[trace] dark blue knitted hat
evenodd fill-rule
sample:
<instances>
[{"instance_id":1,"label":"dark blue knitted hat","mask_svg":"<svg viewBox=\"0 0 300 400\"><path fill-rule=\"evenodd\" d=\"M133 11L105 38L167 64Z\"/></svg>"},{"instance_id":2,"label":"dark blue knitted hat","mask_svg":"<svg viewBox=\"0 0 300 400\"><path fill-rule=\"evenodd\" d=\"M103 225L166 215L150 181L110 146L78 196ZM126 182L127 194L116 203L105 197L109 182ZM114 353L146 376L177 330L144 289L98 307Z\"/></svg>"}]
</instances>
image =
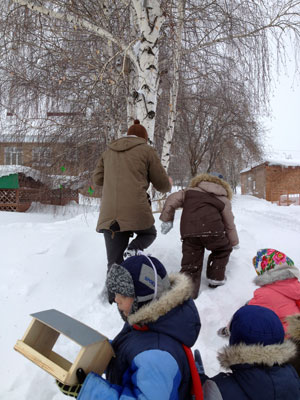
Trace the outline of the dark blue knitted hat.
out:
<instances>
[{"instance_id":1,"label":"dark blue knitted hat","mask_svg":"<svg viewBox=\"0 0 300 400\"><path fill-rule=\"evenodd\" d=\"M233 316L230 326L230 337L229 341L230 345L242 343L249 345L255 344L270 345L284 342L284 330L281 322L278 316L271 310L264 307L253 305L247 305L240 308Z\"/></svg>"},{"instance_id":2,"label":"dark blue knitted hat","mask_svg":"<svg viewBox=\"0 0 300 400\"><path fill-rule=\"evenodd\" d=\"M138 304L144 303L160 297L163 292L169 289L170 285L169 279L166 271L162 263L157 259L153 257L142 255L129 257L120 265L114 264L110 269L107 277L106 284L108 291L112 293L118 293L128 297L134 297Z\"/></svg>"}]
</instances>

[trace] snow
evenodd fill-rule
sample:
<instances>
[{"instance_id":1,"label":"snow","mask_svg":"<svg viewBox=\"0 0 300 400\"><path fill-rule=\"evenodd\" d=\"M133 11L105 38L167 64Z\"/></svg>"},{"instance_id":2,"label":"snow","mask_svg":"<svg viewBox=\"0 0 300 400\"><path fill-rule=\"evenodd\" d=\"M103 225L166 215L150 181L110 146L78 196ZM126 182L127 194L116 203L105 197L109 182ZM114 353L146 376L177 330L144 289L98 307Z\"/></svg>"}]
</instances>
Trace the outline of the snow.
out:
<instances>
[{"instance_id":1,"label":"snow","mask_svg":"<svg viewBox=\"0 0 300 400\"><path fill-rule=\"evenodd\" d=\"M104 284L106 273L106 255L103 236L95 231L98 215L97 206L88 203L79 206L73 205L65 207L39 206L35 205L26 213L0 212L0 246L1 262L0 305L1 325L0 338L1 354L0 379L1 383L0 400L57 400L66 398L57 388L53 377L38 367L13 349L17 340L21 339L32 319L30 314L53 308L65 313L97 330L109 338L113 338L121 328L122 322L115 306L103 302L100 295ZM256 275L251 260L259 248L271 247L284 252L294 260L296 266L300 266L300 255L298 250L300 238L300 206L281 207L253 197L236 194L233 200L233 210L240 239L240 249L233 250L227 270L227 284L214 290L208 288L205 276L205 267L202 279L201 292L196 302L200 314L202 325L200 334L194 348L200 349L207 375L213 375L221 371L216 357L217 351L228 341L216 335L217 329L226 324L234 311L251 297L255 287L253 280ZM165 236L160 234L159 214L154 214L159 235L148 252L160 259L170 273L180 270L181 244L179 236L179 224L181 211L177 211L173 229ZM61 336L54 349L72 362L77 352L74 343ZM208 252L206 252L204 263L207 259Z\"/></svg>"},{"instance_id":2,"label":"snow","mask_svg":"<svg viewBox=\"0 0 300 400\"><path fill-rule=\"evenodd\" d=\"M23 173L27 176L32 178L33 179L42 181L43 175L38 171L32 168L20 165L1 165L0 168L0 177L7 176L12 174Z\"/></svg>"},{"instance_id":3,"label":"snow","mask_svg":"<svg viewBox=\"0 0 300 400\"><path fill-rule=\"evenodd\" d=\"M70 182L74 182L70 187L75 190L83 186L82 182L85 176L87 176L87 172L82 173L80 176L58 175L51 175L43 174L39 171L32 168L21 165L0 165L0 178L6 176L13 174L23 173L25 176L30 177L36 181L39 181L45 184L54 189L58 188L62 185L66 185L70 183Z\"/></svg>"}]
</instances>

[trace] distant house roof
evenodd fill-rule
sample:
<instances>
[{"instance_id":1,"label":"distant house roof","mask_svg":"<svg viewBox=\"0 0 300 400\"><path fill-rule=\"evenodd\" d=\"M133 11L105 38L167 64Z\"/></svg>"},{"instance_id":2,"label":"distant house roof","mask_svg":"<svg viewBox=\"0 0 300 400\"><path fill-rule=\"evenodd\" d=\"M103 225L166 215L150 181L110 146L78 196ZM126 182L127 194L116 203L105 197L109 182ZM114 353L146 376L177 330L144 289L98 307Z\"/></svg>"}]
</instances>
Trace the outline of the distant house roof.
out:
<instances>
[{"instance_id":1,"label":"distant house roof","mask_svg":"<svg viewBox=\"0 0 300 400\"><path fill-rule=\"evenodd\" d=\"M280 160L276 159L265 159L264 161L257 163L253 165L252 166L242 170L240 173L244 173L249 171L254 168L264 164L266 164L270 166L273 165L277 165L285 167L295 167L299 166L300 168L300 160L290 159L284 159Z\"/></svg>"},{"instance_id":2,"label":"distant house roof","mask_svg":"<svg viewBox=\"0 0 300 400\"><path fill-rule=\"evenodd\" d=\"M57 175L50 175L44 174L39 171L32 168L20 165L0 165L0 178L2 177L20 173L23 173L25 176L30 177L36 181L39 181L44 184L53 189L58 188L62 185L66 185L72 182L70 188L74 190L78 189L86 184L86 173L84 173L79 176Z\"/></svg>"}]
</instances>

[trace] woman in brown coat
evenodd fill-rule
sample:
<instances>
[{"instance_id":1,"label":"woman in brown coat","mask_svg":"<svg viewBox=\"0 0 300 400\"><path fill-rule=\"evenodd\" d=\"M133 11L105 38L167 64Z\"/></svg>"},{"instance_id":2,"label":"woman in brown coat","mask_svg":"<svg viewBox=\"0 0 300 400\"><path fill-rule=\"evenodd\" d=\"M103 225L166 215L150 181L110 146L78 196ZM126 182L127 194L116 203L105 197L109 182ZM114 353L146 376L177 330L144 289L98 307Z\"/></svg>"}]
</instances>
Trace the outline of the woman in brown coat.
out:
<instances>
[{"instance_id":1,"label":"woman in brown coat","mask_svg":"<svg viewBox=\"0 0 300 400\"><path fill-rule=\"evenodd\" d=\"M147 144L148 135L146 130L137 119L129 129L127 135L112 142L102 154L94 171L93 180L94 184L102 187L102 193L100 213L96 230L104 234L109 269L113 263L121 264L123 260L123 254L126 249L132 255L148 247L155 240L156 234L152 212L147 190L151 182L155 189L163 193L170 191L171 187L170 179L166 173L154 148ZM128 246L129 240L135 232L137 236Z\"/></svg>"},{"instance_id":2,"label":"woman in brown coat","mask_svg":"<svg viewBox=\"0 0 300 400\"><path fill-rule=\"evenodd\" d=\"M231 207L232 192L228 183L222 179L222 175L218 174L201 174L192 179L188 188L169 195L166 201L160 217L162 221L162 233L167 233L173 226L174 215L177 208L183 207L181 219L180 228L182 243L182 251L181 272L188 274L192 278L194 285L193 299L197 298L200 285L204 254L205 249L212 251L208 258L207 269L206 273L210 288L214 288L225 283L225 271L233 246L237 246L239 242Z\"/></svg>"}]
</instances>

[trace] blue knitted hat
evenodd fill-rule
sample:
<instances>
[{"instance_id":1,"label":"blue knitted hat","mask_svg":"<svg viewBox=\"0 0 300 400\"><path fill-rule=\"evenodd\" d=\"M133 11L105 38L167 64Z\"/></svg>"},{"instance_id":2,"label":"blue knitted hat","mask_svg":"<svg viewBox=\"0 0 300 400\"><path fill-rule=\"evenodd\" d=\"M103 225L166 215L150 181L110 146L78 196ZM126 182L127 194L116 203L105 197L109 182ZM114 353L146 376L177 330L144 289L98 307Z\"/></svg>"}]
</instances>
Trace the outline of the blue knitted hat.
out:
<instances>
[{"instance_id":1,"label":"blue knitted hat","mask_svg":"<svg viewBox=\"0 0 300 400\"><path fill-rule=\"evenodd\" d=\"M233 345L241 343L245 343L246 345L261 344L265 346L284 342L284 330L281 322L278 316L271 310L261 306L251 305L247 305L240 308L233 316L230 326L230 337L229 341L230 345Z\"/></svg>"},{"instance_id":2,"label":"blue knitted hat","mask_svg":"<svg viewBox=\"0 0 300 400\"><path fill-rule=\"evenodd\" d=\"M156 258L143 255L129 257L119 265L115 264L110 268L106 282L106 285L109 292L114 293L118 293L128 297L134 297L138 304L148 302L156 298L159 298L163 292L169 289L170 285L169 279L166 271L162 263Z\"/></svg>"}]
</instances>

